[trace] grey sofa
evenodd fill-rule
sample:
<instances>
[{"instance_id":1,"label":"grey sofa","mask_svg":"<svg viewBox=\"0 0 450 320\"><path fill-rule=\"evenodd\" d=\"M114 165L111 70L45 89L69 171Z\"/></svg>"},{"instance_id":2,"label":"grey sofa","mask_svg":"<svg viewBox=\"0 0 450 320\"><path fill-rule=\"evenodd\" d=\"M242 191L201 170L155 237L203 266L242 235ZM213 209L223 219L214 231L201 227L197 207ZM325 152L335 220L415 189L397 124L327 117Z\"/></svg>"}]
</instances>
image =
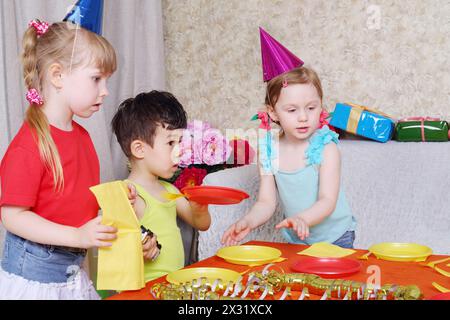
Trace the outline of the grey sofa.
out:
<instances>
[{"instance_id":1,"label":"grey sofa","mask_svg":"<svg viewBox=\"0 0 450 320\"><path fill-rule=\"evenodd\" d=\"M342 140L339 145L342 159L342 177L346 195L357 221L355 247L365 249L373 244L381 242L413 242L430 246L436 254L450 254L450 142L438 143L403 143L392 141L383 144L364 140ZM209 206L212 217L212 224L209 230L198 234L198 258L203 259L213 255L221 247L220 238L229 225L245 214L255 201L258 192L259 180L256 165L243 166L208 174L203 183L207 185L217 185L238 188L248 192L251 197L237 205L225 206ZM279 205L274 217L266 224L253 231L243 242L255 239L271 241L284 241L279 231L274 230L274 225L283 219Z\"/></svg>"}]
</instances>

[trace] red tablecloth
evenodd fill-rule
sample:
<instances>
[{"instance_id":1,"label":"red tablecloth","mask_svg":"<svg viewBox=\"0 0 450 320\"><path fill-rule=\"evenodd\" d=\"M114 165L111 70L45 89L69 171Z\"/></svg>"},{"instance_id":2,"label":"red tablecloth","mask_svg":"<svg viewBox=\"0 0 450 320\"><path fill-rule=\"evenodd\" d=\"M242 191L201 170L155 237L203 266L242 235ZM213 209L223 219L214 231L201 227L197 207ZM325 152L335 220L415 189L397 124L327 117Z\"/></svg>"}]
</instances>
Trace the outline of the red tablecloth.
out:
<instances>
[{"instance_id":1,"label":"red tablecloth","mask_svg":"<svg viewBox=\"0 0 450 320\"><path fill-rule=\"evenodd\" d=\"M368 260L357 260L362 263L362 267L359 273L346 277L341 278L355 281L366 282L373 272L367 273L369 266L379 266L381 273L381 285L387 284L408 285L417 285L421 290L426 300L440 292L432 286L432 282L436 282L445 287L450 289L450 279L440 274L431 268L423 266L417 262L397 262L381 260L371 255ZM287 260L277 263L276 266L283 269L287 273L292 273L290 266L296 261L303 258L297 252L304 250L308 246L282 243L255 241L249 241L246 245L257 245L270 246L281 250L282 254ZM108 298L111 300L152 300L153 296L150 293L150 289L154 284L159 283L166 282L165 276L146 283L146 288L136 291L126 291ZM217 256L213 256L185 268L198 267L213 267L230 269L239 272L247 271L250 267L243 265L238 265L229 263ZM356 258L368 252L367 250L357 250L357 252L345 258ZM447 257L440 255L433 255L428 258L426 262L438 260ZM448 261L439 265L440 268L450 272L450 268L446 266L450 261ZM265 266L252 267L250 271L255 271L262 270ZM300 292L292 292L292 298L297 298ZM319 296L311 295L310 299L320 299Z\"/></svg>"}]
</instances>

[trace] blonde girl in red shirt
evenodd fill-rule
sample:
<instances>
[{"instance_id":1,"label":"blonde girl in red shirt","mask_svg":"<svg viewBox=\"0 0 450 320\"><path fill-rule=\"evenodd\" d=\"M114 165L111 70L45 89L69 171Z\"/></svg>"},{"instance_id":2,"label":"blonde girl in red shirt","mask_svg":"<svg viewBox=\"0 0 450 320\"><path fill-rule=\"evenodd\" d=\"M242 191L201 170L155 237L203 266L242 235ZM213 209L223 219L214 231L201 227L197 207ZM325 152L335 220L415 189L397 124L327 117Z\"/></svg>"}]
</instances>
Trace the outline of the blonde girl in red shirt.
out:
<instances>
[{"instance_id":1,"label":"blonde girl in red shirt","mask_svg":"<svg viewBox=\"0 0 450 320\"><path fill-rule=\"evenodd\" d=\"M109 246L116 237L116 228L101 224L96 200L88 188L99 183L99 161L90 137L86 130L73 120L74 115L87 118L100 109L104 99L108 94L106 81L116 69L116 57L114 49L106 39L92 32L67 22L49 24L34 19L24 34L22 59L24 81L28 90L27 98L30 103L24 123L6 151L0 166L1 191L0 206L2 222L7 231L0 271L0 299L99 299L91 281L82 267L87 248Z\"/></svg>"}]
</instances>

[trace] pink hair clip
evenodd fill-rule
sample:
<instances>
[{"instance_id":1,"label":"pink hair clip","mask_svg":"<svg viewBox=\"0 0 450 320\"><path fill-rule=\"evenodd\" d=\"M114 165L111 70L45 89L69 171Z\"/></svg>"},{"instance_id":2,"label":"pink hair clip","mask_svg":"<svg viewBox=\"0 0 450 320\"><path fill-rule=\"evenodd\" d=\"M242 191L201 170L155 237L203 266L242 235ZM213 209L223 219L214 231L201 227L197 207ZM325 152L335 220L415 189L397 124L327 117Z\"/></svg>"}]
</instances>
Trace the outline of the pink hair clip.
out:
<instances>
[{"instance_id":1,"label":"pink hair clip","mask_svg":"<svg viewBox=\"0 0 450 320\"><path fill-rule=\"evenodd\" d=\"M40 36L46 33L49 27L49 25L47 22L38 20L31 20L28 25L28 27L34 27L36 31L38 36Z\"/></svg>"},{"instance_id":2,"label":"pink hair clip","mask_svg":"<svg viewBox=\"0 0 450 320\"><path fill-rule=\"evenodd\" d=\"M32 104L42 105L43 103L43 101L37 90L33 88L29 89L26 95L26 99Z\"/></svg>"}]
</instances>

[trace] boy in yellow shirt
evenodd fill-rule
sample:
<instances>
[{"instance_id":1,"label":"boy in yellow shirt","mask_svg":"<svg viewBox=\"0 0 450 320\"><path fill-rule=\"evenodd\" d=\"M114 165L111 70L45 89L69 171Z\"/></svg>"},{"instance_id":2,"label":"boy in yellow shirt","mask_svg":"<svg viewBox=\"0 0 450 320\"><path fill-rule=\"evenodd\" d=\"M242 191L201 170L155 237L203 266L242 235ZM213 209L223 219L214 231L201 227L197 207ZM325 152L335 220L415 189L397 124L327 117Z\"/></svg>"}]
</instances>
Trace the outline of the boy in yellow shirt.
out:
<instances>
[{"instance_id":1,"label":"boy in yellow shirt","mask_svg":"<svg viewBox=\"0 0 450 320\"><path fill-rule=\"evenodd\" d=\"M144 269L146 282L159 277L184 266L184 252L181 234L176 222L177 215L193 227L202 231L206 230L210 227L211 220L207 205L203 205L181 198L174 200L168 200L164 197L164 193L179 193L178 189L170 183L160 180L160 178L170 179L177 170L179 159L179 146L183 131L187 126L187 119L186 114L182 106L171 93L154 90L148 93L140 93L134 98L127 99L121 103L112 121L112 128L123 151L130 161L131 169L127 182L135 186L138 195L134 205L135 212L141 224L155 234L161 246L161 251L155 246L145 253L145 264Z\"/></svg>"}]
</instances>

